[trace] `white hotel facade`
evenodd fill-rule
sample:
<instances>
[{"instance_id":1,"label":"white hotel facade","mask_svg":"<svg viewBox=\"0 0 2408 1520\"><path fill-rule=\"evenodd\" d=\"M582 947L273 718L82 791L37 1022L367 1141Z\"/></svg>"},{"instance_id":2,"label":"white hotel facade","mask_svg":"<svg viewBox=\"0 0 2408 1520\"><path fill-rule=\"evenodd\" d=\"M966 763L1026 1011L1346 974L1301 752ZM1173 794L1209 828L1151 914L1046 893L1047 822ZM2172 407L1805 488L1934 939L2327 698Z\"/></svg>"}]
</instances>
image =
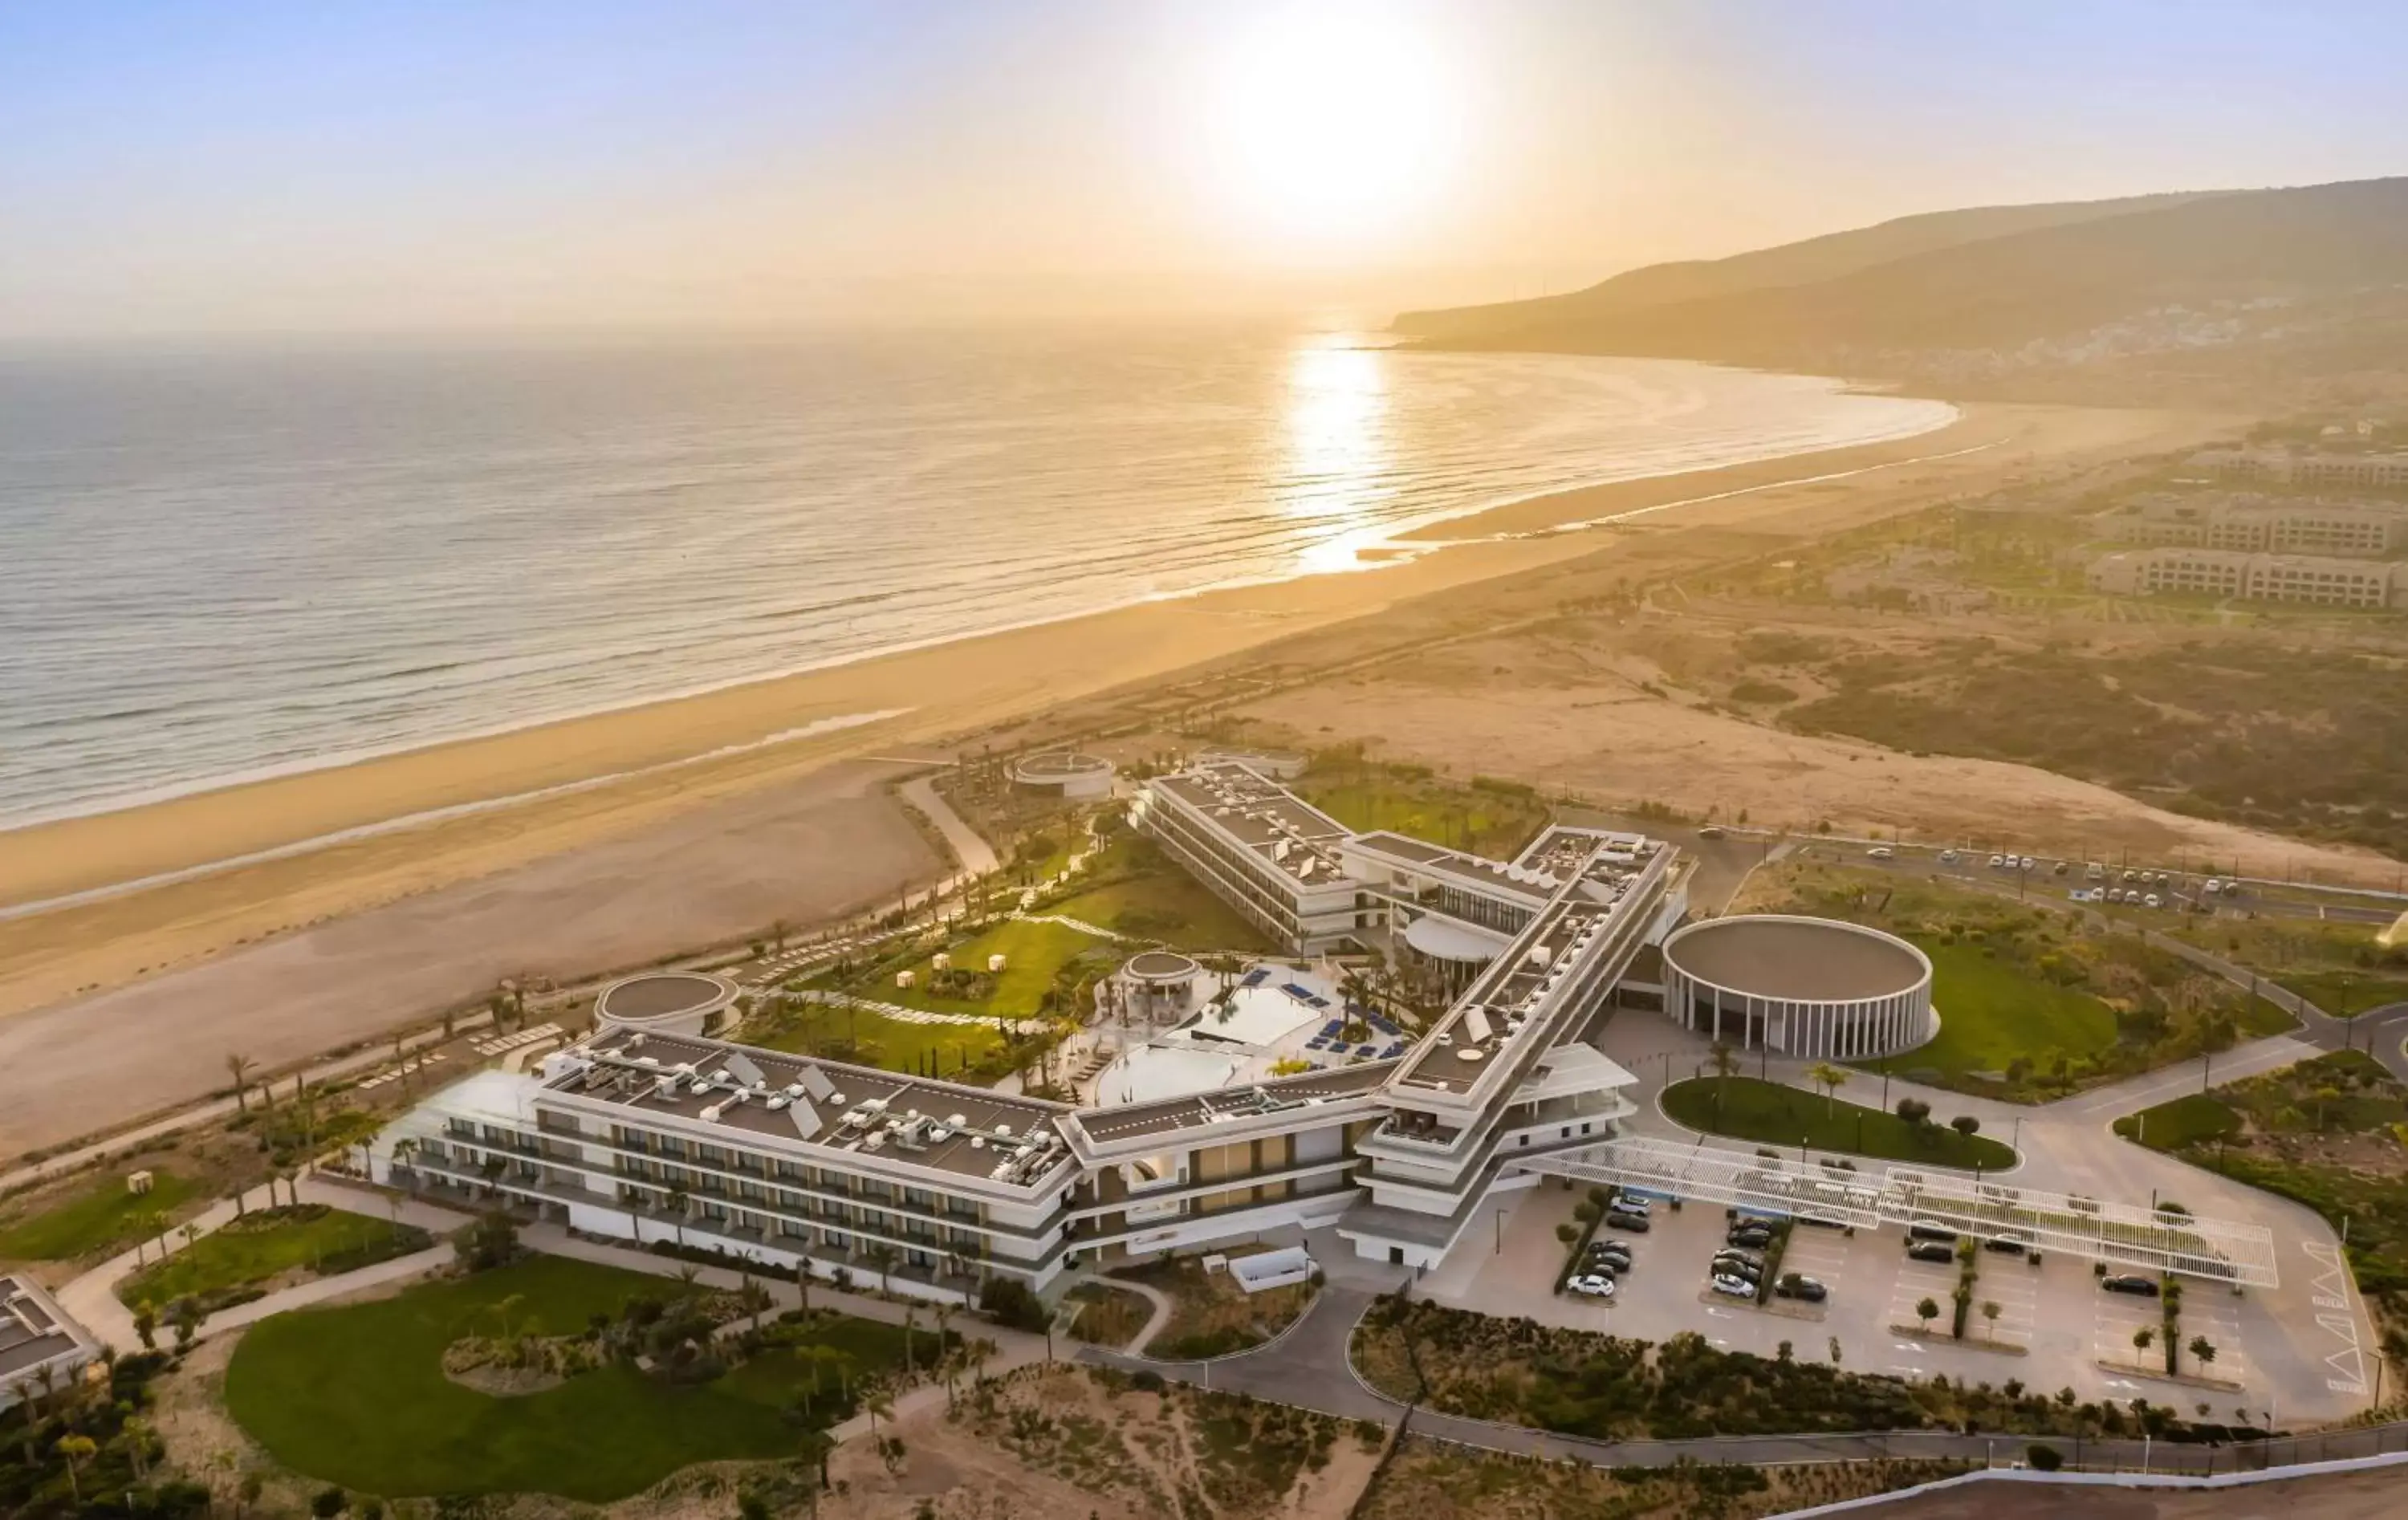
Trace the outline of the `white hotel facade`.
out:
<instances>
[{"instance_id":1,"label":"white hotel facade","mask_svg":"<svg viewBox=\"0 0 2408 1520\"><path fill-rule=\"evenodd\" d=\"M986 1277L1010 1276L1041 1291L1076 1265L1105 1265L1285 1227L1333 1228L1363 1257L1422 1268L1440 1261L1490 1195L1536 1182L1514 1162L1610 1138L1634 1078L1581 1039L1634 957L1681 919L1688 864L1661 841L1594 830L1555 828L1509 864L1388 835L1355 836L1243 764L1221 763L1150 782L1132 813L1137 825L1253 920L1302 953L1353 943L1433 943L1469 967L1462 996L1399 1055L1134 1103L1074 1106L612 1022L528 1073L485 1071L439 1093L382 1133L370 1150L377 1179L510 1203L596 1236L716 1248L781 1270L876 1281L934 1299L970 1298Z\"/></svg>"}]
</instances>

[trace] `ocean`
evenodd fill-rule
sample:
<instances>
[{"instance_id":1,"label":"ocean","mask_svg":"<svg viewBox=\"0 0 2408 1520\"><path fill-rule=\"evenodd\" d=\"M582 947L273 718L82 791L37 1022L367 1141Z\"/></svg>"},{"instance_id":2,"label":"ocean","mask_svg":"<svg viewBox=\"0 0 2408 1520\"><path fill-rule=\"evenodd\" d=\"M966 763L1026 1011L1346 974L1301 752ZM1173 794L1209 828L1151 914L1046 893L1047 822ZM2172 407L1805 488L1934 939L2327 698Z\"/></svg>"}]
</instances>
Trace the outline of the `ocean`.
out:
<instances>
[{"instance_id":1,"label":"ocean","mask_svg":"<svg viewBox=\"0 0 2408 1520\"><path fill-rule=\"evenodd\" d=\"M1836 381L1660 361L1413 351L1339 334L1220 332L840 336L761 345L203 352L0 358L0 828L82 813L1221 585L1374 567L1385 536L1559 489L1915 435L1954 418L1942 402L1846 394Z\"/></svg>"}]
</instances>

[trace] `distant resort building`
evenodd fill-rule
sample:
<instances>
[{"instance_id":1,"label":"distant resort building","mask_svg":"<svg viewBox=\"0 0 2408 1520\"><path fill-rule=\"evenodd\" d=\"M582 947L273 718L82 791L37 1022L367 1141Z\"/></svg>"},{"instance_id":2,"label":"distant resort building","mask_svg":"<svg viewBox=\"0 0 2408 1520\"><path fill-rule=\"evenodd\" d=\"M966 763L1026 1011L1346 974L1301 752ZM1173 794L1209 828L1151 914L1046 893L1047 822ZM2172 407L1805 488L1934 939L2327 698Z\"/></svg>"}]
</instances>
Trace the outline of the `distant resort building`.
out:
<instances>
[{"instance_id":1,"label":"distant resort building","mask_svg":"<svg viewBox=\"0 0 2408 1520\"><path fill-rule=\"evenodd\" d=\"M2158 548L2109 553L2091 563L2086 577L2093 591L2118 595L2189 595L2379 609L2408 603L2408 566L2355 559L2253 553L2210 549Z\"/></svg>"},{"instance_id":2,"label":"distant resort building","mask_svg":"<svg viewBox=\"0 0 2408 1520\"><path fill-rule=\"evenodd\" d=\"M2408 504L2294 501L2257 495L2206 498L2167 495L2143 497L2129 509L2100 520L2105 530L2123 541L2154 546L2202 548L2248 553L2301 554L2349 557L2380 557L2408 549Z\"/></svg>"},{"instance_id":3,"label":"distant resort building","mask_svg":"<svg viewBox=\"0 0 2408 1520\"><path fill-rule=\"evenodd\" d=\"M2225 478L2272 481L2294 485L2339 485L2386 488L2408 487L2408 452L2296 452L2273 449L2206 450L2191 456L2190 463Z\"/></svg>"}]
</instances>

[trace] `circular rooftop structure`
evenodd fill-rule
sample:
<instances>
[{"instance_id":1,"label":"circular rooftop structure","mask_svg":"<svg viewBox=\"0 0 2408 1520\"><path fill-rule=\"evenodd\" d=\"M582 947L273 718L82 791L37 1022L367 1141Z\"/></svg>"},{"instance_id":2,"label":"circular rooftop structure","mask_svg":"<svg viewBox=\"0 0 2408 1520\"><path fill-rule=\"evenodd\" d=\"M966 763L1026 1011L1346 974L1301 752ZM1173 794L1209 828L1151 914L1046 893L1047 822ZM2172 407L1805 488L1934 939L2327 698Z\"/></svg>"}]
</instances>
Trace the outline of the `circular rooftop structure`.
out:
<instances>
[{"instance_id":1,"label":"circular rooftop structure","mask_svg":"<svg viewBox=\"0 0 2408 1520\"><path fill-rule=\"evenodd\" d=\"M739 991L733 982L704 972L644 972L609 984L596 997L596 1025L670 1033L699 1034L711 1017L730 1006Z\"/></svg>"},{"instance_id":2,"label":"circular rooftop structure","mask_svg":"<svg viewBox=\"0 0 2408 1520\"><path fill-rule=\"evenodd\" d=\"M1180 953L1164 950L1149 950L1139 954L1125 963L1123 969L1131 980L1149 985L1184 985L1199 974L1201 968L1194 958Z\"/></svg>"},{"instance_id":3,"label":"circular rooftop structure","mask_svg":"<svg viewBox=\"0 0 2408 1520\"><path fill-rule=\"evenodd\" d=\"M1842 921L1783 915L1756 915L1709 920L1683 927L1663 941L1666 1009L1675 1020L1712 1038L1751 1049L1759 1044L1800 1057L1854 1059L1892 1054L1927 1042L1939 1027L1931 1001L1932 967L1920 949L1895 935Z\"/></svg>"},{"instance_id":4,"label":"circular rooftop structure","mask_svg":"<svg viewBox=\"0 0 2408 1520\"><path fill-rule=\"evenodd\" d=\"M1054 792L1065 797L1094 797L1110 794L1115 768L1112 762L1102 755L1072 751L1052 751L1026 755L1011 763L1007 773L1015 785Z\"/></svg>"}]
</instances>

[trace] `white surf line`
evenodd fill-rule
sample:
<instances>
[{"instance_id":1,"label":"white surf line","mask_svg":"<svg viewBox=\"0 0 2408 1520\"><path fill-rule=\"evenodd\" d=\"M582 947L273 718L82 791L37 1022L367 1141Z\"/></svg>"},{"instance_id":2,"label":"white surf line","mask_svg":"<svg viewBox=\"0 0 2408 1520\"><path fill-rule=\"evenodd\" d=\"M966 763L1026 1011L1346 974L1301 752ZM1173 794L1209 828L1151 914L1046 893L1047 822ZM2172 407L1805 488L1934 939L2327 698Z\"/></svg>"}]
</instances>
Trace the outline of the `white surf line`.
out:
<instances>
[{"instance_id":1,"label":"white surf line","mask_svg":"<svg viewBox=\"0 0 2408 1520\"><path fill-rule=\"evenodd\" d=\"M251 866L289 858L335 846L545 799L578 794L638 778L707 763L781 744L889 720L915 710L908 708L840 715L689 756L499 796L428 810L331 832L265 849L103 886L0 908L0 923L79 906Z\"/></svg>"},{"instance_id":2,"label":"white surf line","mask_svg":"<svg viewBox=\"0 0 2408 1520\"><path fill-rule=\"evenodd\" d=\"M1920 464L1940 462L1989 451L2011 440L2003 437L1958 450L1875 464L1846 470L1812 476L1789 478L1530 530L1498 533L1475 538L1429 540L1431 548L1478 542L1495 542L1539 538L1610 525L1680 508L1709 503L1804 484L1826 483Z\"/></svg>"}]
</instances>

